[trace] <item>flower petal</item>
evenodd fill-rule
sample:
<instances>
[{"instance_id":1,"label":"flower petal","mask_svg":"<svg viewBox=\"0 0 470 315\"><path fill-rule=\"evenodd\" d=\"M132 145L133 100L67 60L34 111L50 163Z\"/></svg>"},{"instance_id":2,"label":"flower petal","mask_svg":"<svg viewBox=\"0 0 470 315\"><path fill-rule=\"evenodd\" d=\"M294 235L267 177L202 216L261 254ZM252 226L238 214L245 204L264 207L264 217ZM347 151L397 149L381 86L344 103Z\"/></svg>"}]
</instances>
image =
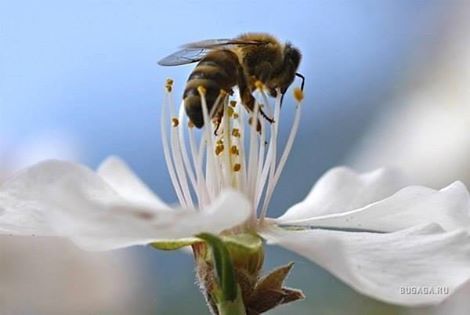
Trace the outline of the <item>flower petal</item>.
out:
<instances>
[{"instance_id":1,"label":"flower petal","mask_svg":"<svg viewBox=\"0 0 470 315\"><path fill-rule=\"evenodd\" d=\"M4 234L23 235L38 235L42 236L55 235L55 233L46 219L46 212L53 206L43 201L45 189L50 186L56 185L62 176L71 176L70 173L74 173L76 179L80 181L81 178L80 173L91 171L71 163L52 160L39 163L29 168L23 170L11 178L5 181L0 187L0 233Z\"/></svg>"},{"instance_id":2,"label":"flower petal","mask_svg":"<svg viewBox=\"0 0 470 315\"><path fill-rule=\"evenodd\" d=\"M454 292L457 288L470 278L470 237L468 233L463 231L444 232L442 228L435 224L430 224L396 232L383 234L379 233L333 231L329 230L290 231L273 227L267 228L261 234L271 243L277 244L293 251L315 262L361 293L386 302L405 305L437 304ZM435 290L431 295L428 290ZM422 290L416 292L412 290Z\"/></svg>"},{"instance_id":3,"label":"flower petal","mask_svg":"<svg viewBox=\"0 0 470 315\"><path fill-rule=\"evenodd\" d=\"M279 220L286 221L297 220L317 216L343 212L363 207L371 203L382 199L391 195L400 189L406 186L407 182L405 178L401 174L396 171L388 169L379 169L372 172L360 174L346 167L338 167L332 169L322 176L314 186L311 191L303 201L291 207Z\"/></svg>"},{"instance_id":4,"label":"flower petal","mask_svg":"<svg viewBox=\"0 0 470 315\"><path fill-rule=\"evenodd\" d=\"M169 209L171 208L167 205L154 194L149 187L144 184L140 179L129 167L124 161L117 157L111 156L106 159L98 168L97 173L117 192L128 201L136 203L141 203L143 206L154 207L158 209Z\"/></svg>"},{"instance_id":5,"label":"flower petal","mask_svg":"<svg viewBox=\"0 0 470 315\"><path fill-rule=\"evenodd\" d=\"M86 167L64 161L46 161L27 169L0 187L0 233L23 235L55 235L69 237L83 248L95 250L104 250L140 244L147 244L153 241L189 237L202 232L218 233L223 230L242 223L249 217L251 210L249 202L239 193L228 191L220 195L210 207L197 212L192 209L169 211L159 211L155 208L144 207L141 203L132 203L122 197L99 176Z\"/></svg>"},{"instance_id":6,"label":"flower petal","mask_svg":"<svg viewBox=\"0 0 470 315\"><path fill-rule=\"evenodd\" d=\"M347 229L355 229L388 232L395 231L417 225L429 223L438 223L447 231L464 228L470 228L470 195L464 184L460 182L456 182L439 191L425 187L415 186L406 187L390 197L357 210L329 215L298 220L276 220L279 224L284 224Z\"/></svg>"}]
</instances>

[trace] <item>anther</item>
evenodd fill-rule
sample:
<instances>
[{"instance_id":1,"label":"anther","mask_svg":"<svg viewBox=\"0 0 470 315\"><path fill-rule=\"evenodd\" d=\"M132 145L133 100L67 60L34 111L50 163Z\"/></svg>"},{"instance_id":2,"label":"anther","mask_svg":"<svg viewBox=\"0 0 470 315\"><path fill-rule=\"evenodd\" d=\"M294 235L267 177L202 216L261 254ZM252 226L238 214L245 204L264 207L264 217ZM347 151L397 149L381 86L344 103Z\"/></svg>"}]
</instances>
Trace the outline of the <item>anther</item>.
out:
<instances>
[{"instance_id":1,"label":"anther","mask_svg":"<svg viewBox=\"0 0 470 315\"><path fill-rule=\"evenodd\" d=\"M237 146L236 145L232 145L230 149L231 154L236 155L238 156L239 154L239 150Z\"/></svg>"},{"instance_id":2,"label":"anther","mask_svg":"<svg viewBox=\"0 0 470 315\"><path fill-rule=\"evenodd\" d=\"M241 136L240 131L238 128L233 128L232 131L232 136L238 138L242 137Z\"/></svg>"},{"instance_id":3,"label":"anther","mask_svg":"<svg viewBox=\"0 0 470 315\"><path fill-rule=\"evenodd\" d=\"M238 113L234 113L233 115L233 119L238 119L239 118L239 114Z\"/></svg>"},{"instance_id":4,"label":"anther","mask_svg":"<svg viewBox=\"0 0 470 315\"><path fill-rule=\"evenodd\" d=\"M236 107L237 103L235 100L231 100L230 102L230 106L232 107Z\"/></svg>"},{"instance_id":5,"label":"anther","mask_svg":"<svg viewBox=\"0 0 470 315\"><path fill-rule=\"evenodd\" d=\"M206 88L203 86L201 85L197 87L197 89L200 95L202 96L206 94Z\"/></svg>"},{"instance_id":6,"label":"anther","mask_svg":"<svg viewBox=\"0 0 470 315\"><path fill-rule=\"evenodd\" d=\"M224 145L223 144L220 144L216 145L215 149L215 153L217 156L221 154L222 153L224 149Z\"/></svg>"},{"instance_id":7,"label":"anther","mask_svg":"<svg viewBox=\"0 0 470 315\"><path fill-rule=\"evenodd\" d=\"M232 117L234 113L234 109L232 107L228 107L227 110L227 115L230 117Z\"/></svg>"},{"instance_id":8,"label":"anther","mask_svg":"<svg viewBox=\"0 0 470 315\"><path fill-rule=\"evenodd\" d=\"M167 79L166 82L165 87L167 91L167 92L171 92L172 90L173 85L174 81L171 79Z\"/></svg>"},{"instance_id":9,"label":"anther","mask_svg":"<svg viewBox=\"0 0 470 315\"><path fill-rule=\"evenodd\" d=\"M179 125L179 121L178 118L174 118L176 117L172 118L172 127L177 127Z\"/></svg>"},{"instance_id":10,"label":"anther","mask_svg":"<svg viewBox=\"0 0 470 315\"><path fill-rule=\"evenodd\" d=\"M219 94L222 98L223 97L229 94L228 93L228 92L223 89L220 89Z\"/></svg>"},{"instance_id":11,"label":"anther","mask_svg":"<svg viewBox=\"0 0 470 315\"><path fill-rule=\"evenodd\" d=\"M300 103L303 99L304 98L304 94L302 90L299 88L295 88L293 94L294 92L294 97L296 100L296 101Z\"/></svg>"},{"instance_id":12,"label":"anther","mask_svg":"<svg viewBox=\"0 0 470 315\"><path fill-rule=\"evenodd\" d=\"M256 82L255 80L255 85L256 89L260 90L261 91L265 90L265 87L264 83L259 80L257 80Z\"/></svg>"},{"instance_id":13,"label":"anther","mask_svg":"<svg viewBox=\"0 0 470 315\"><path fill-rule=\"evenodd\" d=\"M233 171L236 172L240 171L241 167L241 164L237 163L233 165Z\"/></svg>"},{"instance_id":14,"label":"anther","mask_svg":"<svg viewBox=\"0 0 470 315\"><path fill-rule=\"evenodd\" d=\"M194 128L195 127L194 123L190 120L188 122L188 128Z\"/></svg>"}]
</instances>

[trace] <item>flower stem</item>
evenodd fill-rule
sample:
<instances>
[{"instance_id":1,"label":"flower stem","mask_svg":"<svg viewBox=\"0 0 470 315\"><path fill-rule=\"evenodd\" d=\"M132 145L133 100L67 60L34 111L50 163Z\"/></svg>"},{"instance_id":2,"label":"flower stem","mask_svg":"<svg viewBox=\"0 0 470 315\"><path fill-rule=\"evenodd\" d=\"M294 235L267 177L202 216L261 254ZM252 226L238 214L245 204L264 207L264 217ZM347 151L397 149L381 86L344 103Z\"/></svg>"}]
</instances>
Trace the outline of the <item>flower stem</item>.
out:
<instances>
[{"instance_id":1,"label":"flower stem","mask_svg":"<svg viewBox=\"0 0 470 315\"><path fill-rule=\"evenodd\" d=\"M218 314L221 315L246 315L245 307L242 300L240 296L235 300L233 301L221 301L218 305L217 303Z\"/></svg>"}]
</instances>

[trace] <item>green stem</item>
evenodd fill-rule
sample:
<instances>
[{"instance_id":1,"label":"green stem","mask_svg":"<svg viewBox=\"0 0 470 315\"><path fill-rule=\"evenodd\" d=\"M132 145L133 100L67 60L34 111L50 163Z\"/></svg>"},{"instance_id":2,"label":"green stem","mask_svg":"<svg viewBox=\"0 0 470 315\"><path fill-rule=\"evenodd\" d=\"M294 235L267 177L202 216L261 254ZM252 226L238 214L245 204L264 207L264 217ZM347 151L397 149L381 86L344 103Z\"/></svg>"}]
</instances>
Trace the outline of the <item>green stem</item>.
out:
<instances>
[{"instance_id":1,"label":"green stem","mask_svg":"<svg viewBox=\"0 0 470 315\"><path fill-rule=\"evenodd\" d=\"M234 301L223 301L217 305L217 307L219 315L246 315L246 313L244 305L241 298L238 298Z\"/></svg>"}]
</instances>

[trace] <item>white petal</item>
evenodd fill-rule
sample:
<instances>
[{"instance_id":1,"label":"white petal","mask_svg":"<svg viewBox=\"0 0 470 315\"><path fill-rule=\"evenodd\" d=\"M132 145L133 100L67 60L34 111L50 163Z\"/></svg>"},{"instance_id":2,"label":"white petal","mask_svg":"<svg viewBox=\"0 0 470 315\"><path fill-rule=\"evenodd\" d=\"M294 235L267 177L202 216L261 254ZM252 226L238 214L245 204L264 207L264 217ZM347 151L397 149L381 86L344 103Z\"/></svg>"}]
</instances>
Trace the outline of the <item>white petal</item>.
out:
<instances>
[{"instance_id":1,"label":"white petal","mask_svg":"<svg viewBox=\"0 0 470 315\"><path fill-rule=\"evenodd\" d=\"M92 171L72 163L51 160L39 163L29 168L23 170L11 178L5 181L0 187L0 233L4 234L25 235L34 235L47 236L56 234L50 225L45 214L54 206L45 200L45 191L48 187L56 185L59 180L64 176L74 176L79 182L81 177L80 173L87 173Z\"/></svg>"},{"instance_id":2,"label":"white petal","mask_svg":"<svg viewBox=\"0 0 470 315\"><path fill-rule=\"evenodd\" d=\"M145 206L152 208L154 207L158 209L169 209L171 208L158 198L140 179L128 166L123 160L113 156L106 159L98 168L97 173L119 194L127 200L134 203L139 203Z\"/></svg>"},{"instance_id":3,"label":"white petal","mask_svg":"<svg viewBox=\"0 0 470 315\"><path fill-rule=\"evenodd\" d=\"M437 304L454 292L457 288L470 278L470 238L468 233L462 231L444 232L438 225L433 224L387 234L322 230L289 231L271 227L261 234L270 242L277 244L293 251L315 262L358 291L364 294L386 302L405 305ZM407 288L418 288L422 290L427 290L431 288L439 292L432 294L414 294L407 292Z\"/></svg>"},{"instance_id":4,"label":"white petal","mask_svg":"<svg viewBox=\"0 0 470 315\"><path fill-rule=\"evenodd\" d=\"M208 207L199 211L178 209L162 212L156 214L141 208L140 213L124 204L118 205L104 204L99 200L85 200L83 195L72 193L68 199L77 198L73 205L77 209L71 209L76 213L82 209L93 209L93 212L71 216L63 212L56 212L52 219L55 225L60 227L59 233L70 238L82 248L90 250L106 250L138 245L144 245L152 242L191 237L202 232L217 233L243 223L251 215L251 206L243 195L234 191L225 191ZM54 195L58 193L67 194L63 191L57 190Z\"/></svg>"},{"instance_id":5,"label":"white petal","mask_svg":"<svg viewBox=\"0 0 470 315\"><path fill-rule=\"evenodd\" d=\"M401 174L396 171L388 169L380 169L367 173L359 174L348 168L344 167L338 167L332 169L322 176L314 186L311 191L303 201L293 206L282 216L278 219L284 221L297 220L317 216L348 211L359 208L371 203L382 199L391 195L400 189L406 186L407 181Z\"/></svg>"},{"instance_id":6,"label":"white petal","mask_svg":"<svg viewBox=\"0 0 470 315\"><path fill-rule=\"evenodd\" d=\"M249 217L251 210L249 202L239 193L228 191L224 193L209 207L198 212L191 210L160 211L154 208L143 207L141 203L132 203L122 197L99 176L87 168L76 164L60 161L46 161L27 169L1 186L0 191L0 233L22 235L55 235L69 237L84 249L103 250L147 243L157 240L189 237L201 232L209 232L216 233L242 223Z\"/></svg>"},{"instance_id":7,"label":"white petal","mask_svg":"<svg viewBox=\"0 0 470 315\"><path fill-rule=\"evenodd\" d=\"M390 197L369 205L363 208L347 212L298 220L275 220L280 224L305 225L317 227L323 227L367 230L387 232L395 231L417 225L429 223L438 223L446 230L451 230L465 228L470 228L470 196L464 184L456 182L439 191L424 187L414 186L406 187Z\"/></svg>"}]
</instances>

